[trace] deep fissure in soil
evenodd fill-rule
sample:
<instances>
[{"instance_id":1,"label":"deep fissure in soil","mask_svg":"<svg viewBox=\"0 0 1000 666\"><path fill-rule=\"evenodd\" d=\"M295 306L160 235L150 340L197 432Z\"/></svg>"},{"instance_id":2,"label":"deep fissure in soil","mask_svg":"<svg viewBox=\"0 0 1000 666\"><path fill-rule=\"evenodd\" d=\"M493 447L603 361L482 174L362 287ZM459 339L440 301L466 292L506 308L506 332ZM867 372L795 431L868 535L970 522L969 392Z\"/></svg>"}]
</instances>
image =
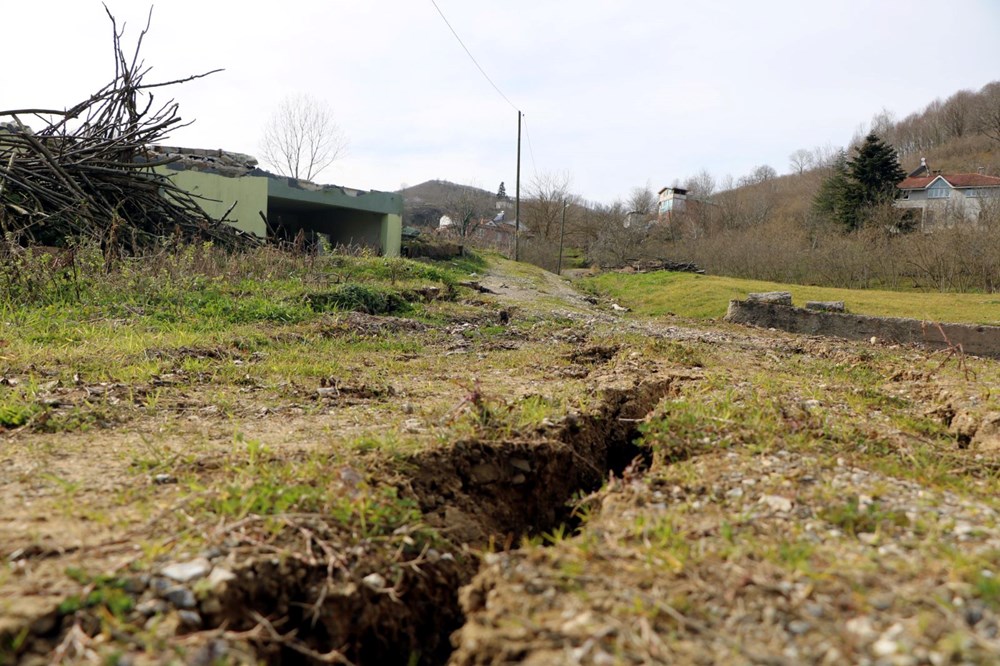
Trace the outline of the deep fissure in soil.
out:
<instances>
[{"instance_id":1,"label":"deep fissure in soil","mask_svg":"<svg viewBox=\"0 0 1000 666\"><path fill-rule=\"evenodd\" d=\"M399 493L418 502L425 521L452 544L431 550L417 543L398 545L400 539L364 539L355 543L341 543L343 551L306 557L248 551L229 584L212 594L212 611L200 603L204 640L196 642L185 658L192 663L213 663L228 654L230 632L243 632L243 645L254 650L253 658L276 664L319 663L336 651L358 666L376 664L445 664L453 649L449 638L465 621L458 597L459 589L473 579L483 550L517 548L522 537L551 531L562 525L573 530L572 499L600 488L611 473L619 476L635 461L648 466L651 454L636 444L639 423L671 389L671 378L641 382L627 389L605 389L601 405L594 413L567 416L559 426L522 438L468 439L405 459ZM77 619L67 615L50 634L32 636L38 647L56 645ZM321 516L296 527L316 535L306 546L319 554L325 537ZM385 585L372 583L375 574Z\"/></svg>"}]
</instances>

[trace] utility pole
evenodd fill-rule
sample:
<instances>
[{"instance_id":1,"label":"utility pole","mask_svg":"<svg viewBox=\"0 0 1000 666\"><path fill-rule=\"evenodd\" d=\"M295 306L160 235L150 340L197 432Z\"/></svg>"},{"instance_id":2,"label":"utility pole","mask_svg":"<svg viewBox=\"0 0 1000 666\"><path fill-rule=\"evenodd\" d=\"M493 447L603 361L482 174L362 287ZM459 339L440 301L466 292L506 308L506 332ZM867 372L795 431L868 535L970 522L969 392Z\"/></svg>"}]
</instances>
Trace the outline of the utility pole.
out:
<instances>
[{"instance_id":1,"label":"utility pole","mask_svg":"<svg viewBox=\"0 0 1000 666\"><path fill-rule=\"evenodd\" d=\"M519 216L520 198L520 178L521 156L521 120L522 114L518 109L518 129L517 152L516 181L515 206L515 228L514 251L514 260L519 262L519 236L520 220Z\"/></svg>"},{"instance_id":2,"label":"utility pole","mask_svg":"<svg viewBox=\"0 0 1000 666\"><path fill-rule=\"evenodd\" d=\"M566 210L568 206L568 202L564 199L562 203L561 225L559 251L557 269L557 275L561 275L561 270L563 254L563 245L565 226Z\"/></svg>"}]
</instances>

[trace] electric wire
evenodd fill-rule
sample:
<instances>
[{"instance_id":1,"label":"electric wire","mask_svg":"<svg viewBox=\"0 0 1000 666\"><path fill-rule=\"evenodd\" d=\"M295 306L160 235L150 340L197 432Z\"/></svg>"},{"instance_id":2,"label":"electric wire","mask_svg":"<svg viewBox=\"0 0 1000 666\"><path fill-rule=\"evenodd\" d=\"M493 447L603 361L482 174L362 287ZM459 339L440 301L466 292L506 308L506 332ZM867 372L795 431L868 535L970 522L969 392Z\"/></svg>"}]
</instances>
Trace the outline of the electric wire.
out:
<instances>
[{"instance_id":1,"label":"electric wire","mask_svg":"<svg viewBox=\"0 0 1000 666\"><path fill-rule=\"evenodd\" d=\"M435 0L430 0L433 5L451 32L478 70L500 96L516 111L520 111L492 80L470 51L442 11Z\"/></svg>"},{"instance_id":2,"label":"electric wire","mask_svg":"<svg viewBox=\"0 0 1000 666\"><path fill-rule=\"evenodd\" d=\"M538 178L538 172L533 151L533 148L527 121L526 116L522 113L522 121L524 125L525 136L526 136L529 154L532 163L532 167L535 177Z\"/></svg>"}]
</instances>

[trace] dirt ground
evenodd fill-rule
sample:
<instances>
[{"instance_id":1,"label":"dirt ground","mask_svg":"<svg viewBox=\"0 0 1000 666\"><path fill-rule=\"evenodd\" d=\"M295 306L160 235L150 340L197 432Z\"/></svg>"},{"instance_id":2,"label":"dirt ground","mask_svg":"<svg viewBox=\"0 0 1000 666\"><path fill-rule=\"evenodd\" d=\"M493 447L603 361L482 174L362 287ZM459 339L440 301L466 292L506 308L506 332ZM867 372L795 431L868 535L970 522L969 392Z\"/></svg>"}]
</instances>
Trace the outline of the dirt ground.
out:
<instances>
[{"instance_id":1,"label":"dirt ground","mask_svg":"<svg viewBox=\"0 0 1000 666\"><path fill-rule=\"evenodd\" d=\"M416 351L398 354L399 372L376 381L362 372L316 388L289 377L286 386L261 388L251 382L230 411L219 411L210 380L193 387L159 386L156 408L78 432L50 434L25 426L0 436L0 663L648 664L983 664L1000 662L1000 533L997 526L998 414L996 362L882 344L863 344L676 319L640 320L550 274L495 261L466 298L478 314L439 328L384 316L333 316L327 328L368 340L413 338ZM50 387L53 404L129 398L126 387L87 385Z\"/></svg>"}]
</instances>

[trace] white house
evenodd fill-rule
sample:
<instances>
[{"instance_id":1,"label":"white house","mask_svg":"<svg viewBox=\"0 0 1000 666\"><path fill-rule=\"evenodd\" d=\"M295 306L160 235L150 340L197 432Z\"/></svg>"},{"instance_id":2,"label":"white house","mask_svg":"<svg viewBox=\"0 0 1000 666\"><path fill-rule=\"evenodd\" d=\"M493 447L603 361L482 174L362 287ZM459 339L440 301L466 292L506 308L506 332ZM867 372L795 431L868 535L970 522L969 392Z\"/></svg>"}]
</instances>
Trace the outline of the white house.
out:
<instances>
[{"instance_id":1,"label":"white house","mask_svg":"<svg viewBox=\"0 0 1000 666\"><path fill-rule=\"evenodd\" d=\"M921 166L897 185L898 196L894 204L899 208L919 211L920 229L927 229L937 225L949 225L958 219L976 222L989 205L989 212L997 213L1000 205L1000 177L990 176L980 173L964 173L948 174L930 171L922 158Z\"/></svg>"}]
</instances>

